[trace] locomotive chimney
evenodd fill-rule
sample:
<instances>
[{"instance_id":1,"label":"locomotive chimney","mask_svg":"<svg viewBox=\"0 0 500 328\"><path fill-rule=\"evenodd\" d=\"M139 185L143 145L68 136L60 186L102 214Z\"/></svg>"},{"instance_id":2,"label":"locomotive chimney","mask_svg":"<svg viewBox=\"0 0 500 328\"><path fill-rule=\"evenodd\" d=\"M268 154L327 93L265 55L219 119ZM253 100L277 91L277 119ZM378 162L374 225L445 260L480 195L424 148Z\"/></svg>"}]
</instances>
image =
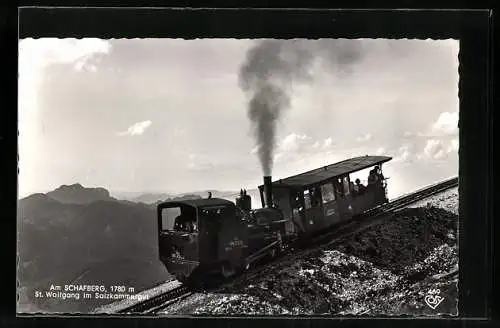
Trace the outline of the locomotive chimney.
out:
<instances>
[{"instance_id":1,"label":"locomotive chimney","mask_svg":"<svg viewBox=\"0 0 500 328\"><path fill-rule=\"evenodd\" d=\"M272 177L270 176L264 176L264 194L265 206L268 208L272 207Z\"/></svg>"}]
</instances>

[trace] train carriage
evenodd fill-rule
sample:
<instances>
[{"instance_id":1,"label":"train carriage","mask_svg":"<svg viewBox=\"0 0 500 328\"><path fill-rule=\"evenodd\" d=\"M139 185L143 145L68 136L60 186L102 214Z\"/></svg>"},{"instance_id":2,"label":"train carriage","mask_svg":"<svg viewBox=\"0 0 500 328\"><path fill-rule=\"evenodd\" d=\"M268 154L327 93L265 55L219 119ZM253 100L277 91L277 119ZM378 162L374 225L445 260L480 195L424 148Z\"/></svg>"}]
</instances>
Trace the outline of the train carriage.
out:
<instances>
[{"instance_id":1,"label":"train carriage","mask_svg":"<svg viewBox=\"0 0 500 328\"><path fill-rule=\"evenodd\" d=\"M267 198L271 198L272 204L280 209L289 221L287 228L287 234L306 236L329 228L342 221L349 220L354 216L387 202L387 186L382 174L382 165L393 158L385 156L361 156L342 161L270 183L270 176L264 179L265 183L259 187L262 205L266 206ZM361 192L353 190L350 175L372 167L378 168L379 182L372 185L367 185L365 190Z\"/></svg>"}]
</instances>

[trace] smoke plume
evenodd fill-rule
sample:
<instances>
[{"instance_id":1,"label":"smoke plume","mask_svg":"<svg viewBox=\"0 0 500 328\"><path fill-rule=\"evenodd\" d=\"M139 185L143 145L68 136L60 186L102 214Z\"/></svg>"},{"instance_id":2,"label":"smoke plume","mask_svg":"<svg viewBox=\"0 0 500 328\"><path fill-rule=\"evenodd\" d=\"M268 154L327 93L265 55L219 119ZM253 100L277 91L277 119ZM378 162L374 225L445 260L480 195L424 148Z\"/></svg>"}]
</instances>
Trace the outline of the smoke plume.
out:
<instances>
[{"instance_id":1,"label":"smoke plume","mask_svg":"<svg viewBox=\"0 0 500 328\"><path fill-rule=\"evenodd\" d=\"M247 52L246 60L240 68L239 80L240 86L248 98L247 114L252 123L253 130L256 140L257 148L264 175L269 176L272 170L274 149L276 145L276 125L285 110L289 109L291 103L289 94L293 83L311 81L313 77L310 72L312 64L318 59L333 73L338 74L349 73L350 66L360 59L362 52L360 40L323 40L268 40L260 41Z\"/></svg>"}]
</instances>

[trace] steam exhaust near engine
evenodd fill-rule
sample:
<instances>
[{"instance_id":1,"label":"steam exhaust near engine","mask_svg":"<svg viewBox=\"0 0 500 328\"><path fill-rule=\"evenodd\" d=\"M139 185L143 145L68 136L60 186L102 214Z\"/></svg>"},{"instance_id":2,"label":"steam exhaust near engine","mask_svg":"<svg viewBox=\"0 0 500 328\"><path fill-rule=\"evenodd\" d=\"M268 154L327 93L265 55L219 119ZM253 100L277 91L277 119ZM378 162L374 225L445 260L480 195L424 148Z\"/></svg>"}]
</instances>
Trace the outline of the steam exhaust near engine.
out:
<instances>
[{"instance_id":1,"label":"steam exhaust near engine","mask_svg":"<svg viewBox=\"0 0 500 328\"><path fill-rule=\"evenodd\" d=\"M272 197L272 177L270 176L264 176L264 195L265 207L270 208L274 207L273 206Z\"/></svg>"}]
</instances>

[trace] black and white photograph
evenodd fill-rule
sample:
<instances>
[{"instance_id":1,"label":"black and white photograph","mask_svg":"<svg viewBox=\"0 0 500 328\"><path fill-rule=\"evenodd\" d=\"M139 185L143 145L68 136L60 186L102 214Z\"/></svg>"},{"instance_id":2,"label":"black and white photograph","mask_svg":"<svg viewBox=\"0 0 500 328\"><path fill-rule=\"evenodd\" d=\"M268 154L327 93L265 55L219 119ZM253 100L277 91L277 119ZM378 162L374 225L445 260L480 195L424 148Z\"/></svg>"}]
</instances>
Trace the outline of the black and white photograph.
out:
<instances>
[{"instance_id":1,"label":"black and white photograph","mask_svg":"<svg viewBox=\"0 0 500 328\"><path fill-rule=\"evenodd\" d=\"M459 235L459 41L454 39L214 39L151 38L119 39L24 38L19 40L18 113L17 298L17 314L138 314L162 317L189 316L411 316L420 317L459 316Z\"/></svg>"}]
</instances>

